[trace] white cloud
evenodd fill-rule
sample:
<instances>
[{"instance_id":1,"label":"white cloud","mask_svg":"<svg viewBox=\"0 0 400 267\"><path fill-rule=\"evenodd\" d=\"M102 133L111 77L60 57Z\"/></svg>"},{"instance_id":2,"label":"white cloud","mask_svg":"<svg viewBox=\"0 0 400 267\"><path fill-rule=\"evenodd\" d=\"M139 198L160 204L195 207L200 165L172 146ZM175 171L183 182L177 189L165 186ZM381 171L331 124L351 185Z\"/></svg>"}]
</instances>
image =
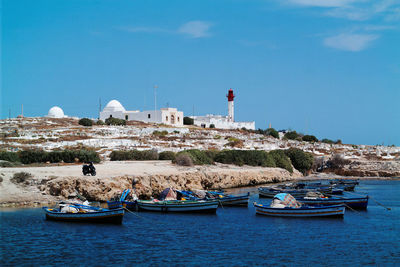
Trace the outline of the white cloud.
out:
<instances>
[{"instance_id":1,"label":"white cloud","mask_svg":"<svg viewBox=\"0 0 400 267\"><path fill-rule=\"evenodd\" d=\"M206 37L210 36L209 30L212 25L211 23L202 21L191 21L184 24L178 29L178 33L185 34L193 38L199 38Z\"/></svg>"},{"instance_id":2,"label":"white cloud","mask_svg":"<svg viewBox=\"0 0 400 267\"><path fill-rule=\"evenodd\" d=\"M356 2L356 0L288 0L288 2L293 4L305 6L324 7L339 7L346 6L354 2Z\"/></svg>"},{"instance_id":3,"label":"white cloud","mask_svg":"<svg viewBox=\"0 0 400 267\"><path fill-rule=\"evenodd\" d=\"M328 46L329 47L341 50L350 51L355 52L363 50L369 46L371 42L379 38L379 35L371 34L361 34L347 33L343 33L345 34L341 34L325 38L324 41L324 45Z\"/></svg>"}]
</instances>

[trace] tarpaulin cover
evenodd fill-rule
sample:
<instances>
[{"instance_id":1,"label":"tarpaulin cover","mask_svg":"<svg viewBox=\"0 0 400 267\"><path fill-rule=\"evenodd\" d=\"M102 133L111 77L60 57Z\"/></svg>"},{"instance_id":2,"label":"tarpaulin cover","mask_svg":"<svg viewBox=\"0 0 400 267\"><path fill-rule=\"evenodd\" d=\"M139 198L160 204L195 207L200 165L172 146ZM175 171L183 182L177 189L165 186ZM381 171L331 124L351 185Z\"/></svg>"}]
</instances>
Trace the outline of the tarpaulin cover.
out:
<instances>
[{"instance_id":1,"label":"tarpaulin cover","mask_svg":"<svg viewBox=\"0 0 400 267\"><path fill-rule=\"evenodd\" d=\"M172 189L171 188L167 188L163 190L160 195L159 200L176 200L177 198L176 192Z\"/></svg>"},{"instance_id":2,"label":"tarpaulin cover","mask_svg":"<svg viewBox=\"0 0 400 267\"><path fill-rule=\"evenodd\" d=\"M275 194L274 199L277 199L281 201L281 204L285 205L287 207L292 207L297 208L301 206L301 205L292 195L285 193L280 193L276 195Z\"/></svg>"}]
</instances>

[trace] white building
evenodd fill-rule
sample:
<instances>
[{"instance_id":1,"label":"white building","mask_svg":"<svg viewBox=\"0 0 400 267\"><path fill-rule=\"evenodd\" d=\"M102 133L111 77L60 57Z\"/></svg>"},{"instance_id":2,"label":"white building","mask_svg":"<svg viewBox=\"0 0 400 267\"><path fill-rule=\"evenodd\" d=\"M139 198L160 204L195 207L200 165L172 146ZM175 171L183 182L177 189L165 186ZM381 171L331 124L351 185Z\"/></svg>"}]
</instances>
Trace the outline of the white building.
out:
<instances>
[{"instance_id":1,"label":"white building","mask_svg":"<svg viewBox=\"0 0 400 267\"><path fill-rule=\"evenodd\" d=\"M63 111L60 107L56 106L53 107L49 109L51 110L48 111L48 115L45 117L56 118L64 118L68 116L65 116Z\"/></svg>"},{"instance_id":2,"label":"white building","mask_svg":"<svg viewBox=\"0 0 400 267\"><path fill-rule=\"evenodd\" d=\"M150 123L162 123L175 126L183 126L183 112L179 111L175 108L162 108L159 110L142 111L136 110L132 111L128 111L123 107L119 101L115 100L111 100L106 106L100 114L100 119L105 120L112 117L122 119L129 121L140 121Z\"/></svg>"},{"instance_id":3,"label":"white building","mask_svg":"<svg viewBox=\"0 0 400 267\"><path fill-rule=\"evenodd\" d=\"M191 116L194 120L194 125L200 126L205 128L209 128L212 123L216 128L225 129L239 129L243 128L255 130L255 122L234 122L234 98L235 96L232 89L230 89L227 96L228 100L228 116L217 115L195 116Z\"/></svg>"}]
</instances>

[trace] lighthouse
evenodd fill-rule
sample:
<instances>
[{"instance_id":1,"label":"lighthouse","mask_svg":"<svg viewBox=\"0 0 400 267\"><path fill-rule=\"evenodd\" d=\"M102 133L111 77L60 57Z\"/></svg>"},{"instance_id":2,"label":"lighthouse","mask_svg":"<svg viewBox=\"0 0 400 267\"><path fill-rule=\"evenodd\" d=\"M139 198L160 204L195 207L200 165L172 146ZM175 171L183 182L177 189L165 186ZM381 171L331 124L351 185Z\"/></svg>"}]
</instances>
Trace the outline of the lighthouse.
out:
<instances>
[{"instance_id":1,"label":"lighthouse","mask_svg":"<svg viewBox=\"0 0 400 267\"><path fill-rule=\"evenodd\" d=\"M231 89L229 89L227 97L228 99L228 122L234 122L234 99L235 95L233 94L233 90Z\"/></svg>"}]
</instances>

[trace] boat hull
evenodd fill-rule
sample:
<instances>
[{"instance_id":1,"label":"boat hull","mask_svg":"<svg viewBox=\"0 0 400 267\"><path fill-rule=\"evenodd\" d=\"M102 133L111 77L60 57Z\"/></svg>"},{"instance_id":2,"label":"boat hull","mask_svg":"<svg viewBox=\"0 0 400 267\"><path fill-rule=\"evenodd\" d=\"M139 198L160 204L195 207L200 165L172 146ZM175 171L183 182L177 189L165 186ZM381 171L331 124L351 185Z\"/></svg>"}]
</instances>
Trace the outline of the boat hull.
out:
<instances>
[{"instance_id":1,"label":"boat hull","mask_svg":"<svg viewBox=\"0 0 400 267\"><path fill-rule=\"evenodd\" d=\"M137 201L137 206L139 211L145 211L168 212L173 212L194 213L216 213L219 203L219 201L162 201L158 202L144 201Z\"/></svg>"},{"instance_id":2,"label":"boat hull","mask_svg":"<svg viewBox=\"0 0 400 267\"><path fill-rule=\"evenodd\" d=\"M107 201L108 209L116 209L121 208L123 207L122 202L118 200L119 201Z\"/></svg>"},{"instance_id":3,"label":"boat hull","mask_svg":"<svg viewBox=\"0 0 400 267\"><path fill-rule=\"evenodd\" d=\"M137 205L136 201L122 201L122 206L127 209L130 210L132 210L136 211L137 209Z\"/></svg>"},{"instance_id":4,"label":"boat hull","mask_svg":"<svg viewBox=\"0 0 400 267\"><path fill-rule=\"evenodd\" d=\"M219 202L220 202L220 206L243 206L247 207L248 205L249 198L249 194L245 194L247 195L237 196L225 196L221 198L218 198Z\"/></svg>"},{"instance_id":5,"label":"boat hull","mask_svg":"<svg viewBox=\"0 0 400 267\"><path fill-rule=\"evenodd\" d=\"M323 206L332 205L345 205L353 209L367 209L368 203L368 197L363 197L361 198L329 198L325 199L321 198L312 199L302 198L297 199L298 201L307 205L325 205Z\"/></svg>"},{"instance_id":6,"label":"boat hull","mask_svg":"<svg viewBox=\"0 0 400 267\"><path fill-rule=\"evenodd\" d=\"M79 222L102 223L106 223L121 224L123 219L124 214L124 210L122 208L118 209L90 212L80 213L62 213L45 207L43 208L45 211L47 220L60 221Z\"/></svg>"},{"instance_id":7,"label":"boat hull","mask_svg":"<svg viewBox=\"0 0 400 267\"><path fill-rule=\"evenodd\" d=\"M273 208L254 203L254 206L257 214L269 216L286 217L344 217L345 207L344 205L340 205L321 207L314 207L310 206L298 208Z\"/></svg>"}]
</instances>

